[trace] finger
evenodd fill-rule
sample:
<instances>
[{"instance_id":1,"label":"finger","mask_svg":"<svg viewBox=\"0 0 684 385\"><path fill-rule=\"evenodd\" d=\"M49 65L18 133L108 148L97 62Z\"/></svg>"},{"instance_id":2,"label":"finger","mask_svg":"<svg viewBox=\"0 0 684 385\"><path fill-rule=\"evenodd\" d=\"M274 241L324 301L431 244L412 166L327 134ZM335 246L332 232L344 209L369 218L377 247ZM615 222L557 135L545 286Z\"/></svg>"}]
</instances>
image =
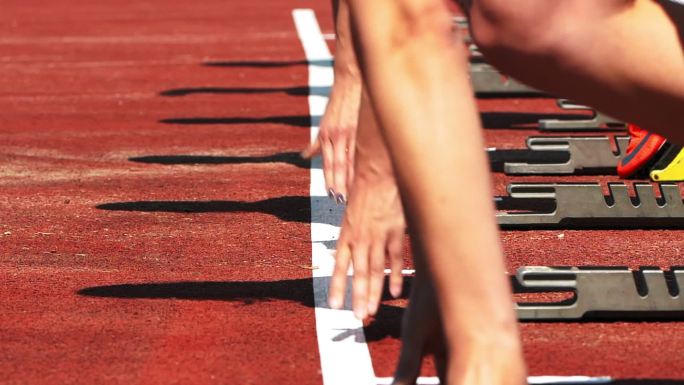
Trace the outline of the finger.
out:
<instances>
[{"instance_id":1,"label":"finger","mask_svg":"<svg viewBox=\"0 0 684 385\"><path fill-rule=\"evenodd\" d=\"M326 187L331 198L334 198L334 192L333 187L334 183L333 172L333 151L332 144L329 140L325 138L321 138L321 145L323 164L324 180L325 178Z\"/></svg>"},{"instance_id":2,"label":"finger","mask_svg":"<svg viewBox=\"0 0 684 385\"><path fill-rule=\"evenodd\" d=\"M320 154L321 150L320 138L318 136L309 146L300 153L300 156L305 159L309 159L319 154Z\"/></svg>"},{"instance_id":3,"label":"finger","mask_svg":"<svg viewBox=\"0 0 684 385\"><path fill-rule=\"evenodd\" d=\"M402 320L401 337L402 344L399 359L395 373L393 385L414 385L420 372L423 355L423 350L425 343L425 331L420 323L415 310L416 304L410 301Z\"/></svg>"},{"instance_id":4,"label":"finger","mask_svg":"<svg viewBox=\"0 0 684 385\"><path fill-rule=\"evenodd\" d=\"M370 250L370 261L369 259L370 274L368 304L368 309L369 315L374 316L377 312L381 300L384 283L385 251L385 247L384 242L380 243L376 243Z\"/></svg>"},{"instance_id":5,"label":"finger","mask_svg":"<svg viewBox=\"0 0 684 385\"><path fill-rule=\"evenodd\" d=\"M440 381L440 384L447 384L447 358L445 345L443 337L440 336L439 341L435 341L438 345L434 354L434 362L438 377Z\"/></svg>"},{"instance_id":6,"label":"finger","mask_svg":"<svg viewBox=\"0 0 684 385\"><path fill-rule=\"evenodd\" d=\"M347 138L346 133L338 132L333 138L332 146L333 148L333 187L337 195L339 202L337 203L344 203L347 197L347 150Z\"/></svg>"},{"instance_id":7,"label":"finger","mask_svg":"<svg viewBox=\"0 0 684 385\"><path fill-rule=\"evenodd\" d=\"M389 291L394 298L401 297L403 281L402 269L404 264L403 257L403 246L404 236L403 231L398 231L389 235L387 247L387 252L390 262Z\"/></svg>"},{"instance_id":8,"label":"finger","mask_svg":"<svg viewBox=\"0 0 684 385\"><path fill-rule=\"evenodd\" d=\"M366 318L368 314L368 280L369 276L368 259L368 248L365 244L354 245L352 251L353 255L352 258L354 270L352 282L352 296L353 310L356 317L362 320Z\"/></svg>"},{"instance_id":9,"label":"finger","mask_svg":"<svg viewBox=\"0 0 684 385\"><path fill-rule=\"evenodd\" d=\"M331 278L328 296L328 303L331 308L336 309L341 309L344 305L348 276L347 274L351 257L351 253L347 244L342 236L338 242L338 246L335 258L335 264Z\"/></svg>"}]
</instances>

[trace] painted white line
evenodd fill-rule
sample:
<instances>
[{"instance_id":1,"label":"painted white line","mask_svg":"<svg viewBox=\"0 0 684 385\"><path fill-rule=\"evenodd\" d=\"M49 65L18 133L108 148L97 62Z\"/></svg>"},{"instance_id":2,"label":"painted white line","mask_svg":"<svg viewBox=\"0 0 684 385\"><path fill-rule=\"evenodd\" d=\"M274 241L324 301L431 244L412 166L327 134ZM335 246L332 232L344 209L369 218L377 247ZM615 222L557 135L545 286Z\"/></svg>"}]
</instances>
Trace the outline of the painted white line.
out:
<instances>
[{"instance_id":1,"label":"painted white line","mask_svg":"<svg viewBox=\"0 0 684 385\"><path fill-rule=\"evenodd\" d=\"M327 304L328 283L334 267L333 249L339 234L339 224L342 218L342 206L337 206L327 197L320 158L312 161L310 190L311 210L312 266L319 266L313 272L313 279L317 336L321 362L321 371L324 385L380 385L391 384L392 377L375 377L370 354L366 343L362 322L355 318L351 310L349 298L351 285L347 285L347 297L344 310L331 310ZM313 11L309 9L298 9L293 11L294 22L308 62L309 80L309 87L330 87L333 82L333 67L316 65L316 63L332 61L332 56L327 46ZM545 376L528 378L530 384L603 384L612 381L607 377L592 377L574 376L568 377ZM322 95L308 95L310 116L322 116L329 98ZM440 381L435 377L421 377L416 384L423 385L437 385ZM318 122L312 119L311 140L315 139L318 133ZM415 274L415 270L402 270L402 274L407 275Z\"/></svg>"},{"instance_id":2,"label":"painted white line","mask_svg":"<svg viewBox=\"0 0 684 385\"><path fill-rule=\"evenodd\" d=\"M528 383L532 385L557 384L604 384L611 383L613 380L609 377L598 377L576 376L529 376L528 379Z\"/></svg>"},{"instance_id":3,"label":"painted white line","mask_svg":"<svg viewBox=\"0 0 684 385\"><path fill-rule=\"evenodd\" d=\"M439 385L440 383L437 377L419 377L416 382L416 385ZM376 385L392 385L393 377L376 377Z\"/></svg>"},{"instance_id":4,"label":"painted white line","mask_svg":"<svg viewBox=\"0 0 684 385\"><path fill-rule=\"evenodd\" d=\"M555 384L574 385L597 384L607 384L612 382L611 377L597 377L575 376L530 376L528 379L528 384L533 385L546 385ZM417 380L416 385L439 385L440 383L438 377L419 377ZM390 385L393 379L392 377L377 377L377 385Z\"/></svg>"},{"instance_id":5,"label":"painted white line","mask_svg":"<svg viewBox=\"0 0 684 385\"><path fill-rule=\"evenodd\" d=\"M415 275L415 270L413 269L404 269L401 271L402 275ZM391 269L385 269L384 272L385 274L389 274L391 273Z\"/></svg>"},{"instance_id":6,"label":"painted white line","mask_svg":"<svg viewBox=\"0 0 684 385\"><path fill-rule=\"evenodd\" d=\"M375 377L368 348L366 344L362 323L353 316L347 299L345 310L333 310L328 308L327 301L328 285L334 264L331 251L339 234L339 225L342 214L342 208L336 205L327 197L320 159L312 161L310 190L312 225L311 229L312 243L312 265L319 267L313 271L315 310L317 337L321 362L321 371L324 385L375 385ZM312 10L294 10L293 15L298 35L301 41L308 61L312 63L331 60L332 56L329 51L315 16ZM332 67L309 65L309 87L330 87L333 81L333 72ZM310 116L322 116L328 100L327 96L317 95L308 95ZM317 121L312 121L311 140L316 138L318 132Z\"/></svg>"}]
</instances>

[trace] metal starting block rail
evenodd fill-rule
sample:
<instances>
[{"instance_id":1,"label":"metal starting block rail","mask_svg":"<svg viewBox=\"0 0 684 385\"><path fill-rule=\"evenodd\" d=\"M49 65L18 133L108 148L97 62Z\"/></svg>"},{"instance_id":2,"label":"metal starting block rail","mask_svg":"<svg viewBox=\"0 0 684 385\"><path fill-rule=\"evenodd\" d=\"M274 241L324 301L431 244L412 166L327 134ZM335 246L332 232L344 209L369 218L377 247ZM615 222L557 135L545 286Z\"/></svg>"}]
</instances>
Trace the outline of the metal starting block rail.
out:
<instances>
[{"instance_id":1,"label":"metal starting block rail","mask_svg":"<svg viewBox=\"0 0 684 385\"><path fill-rule=\"evenodd\" d=\"M684 267L674 267L667 272L654 267L643 267L638 270L631 270L626 267L522 267L517 272L513 281L514 291L518 293L574 292L574 298L565 301L550 303L533 303L519 302L516 307L519 320L531 321L578 320L587 318L612 319L684 319L684 297L679 293L684 284Z\"/></svg>"},{"instance_id":2,"label":"metal starting block rail","mask_svg":"<svg viewBox=\"0 0 684 385\"><path fill-rule=\"evenodd\" d=\"M500 72L490 65L482 62L474 62L470 64L470 77L474 91L478 94L496 94L509 95L532 94L543 94L535 89L517 81L512 78L503 76Z\"/></svg>"},{"instance_id":3,"label":"metal starting block rail","mask_svg":"<svg viewBox=\"0 0 684 385\"><path fill-rule=\"evenodd\" d=\"M581 118L564 120L556 119L545 119L539 121L539 131L584 131L605 130L606 128L615 129L625 128L625 123L621 121L594 110L590 107L576 104L565 99L560 99L556 102L560 108L564 110L590 110L594 112L594 115L588 119Z\"/></svg>"},{"instance_id":4,"label":"metal starting block rail","mask_svg":"<svg viewBox=\"0 0 684 385\"><path fill-rule=\"evenodd\" d=\"M678 184L656 184L661 196L657 199L651 183L633 183L636 196L630 198L628 186L622 183L609 183L608 188L610 192L608 196L604 196L601 185L597 183L585 183L563 184L558 183L544 184L525 183L508 185L509 196L494 198L498 208L497 219L501 229L561 228L613 228L618 229L641 228L684 228L684 206Z\"/></svg>"},{"instance_id":5,"label":"metal starting block rail","mask_svg":"<svg viewBox=\"0 0 684 385\"><path fill-rule=\"evenodd\" d=\"M614 174L618 163L625 153L629 142L629 136L616 136L613 140L617 149L617 153L613 150L611 138L607 136L577 137L547 137L534 136L526 138L526 146L529 151L540 153L545 152L565 152L568 156L566 162L554 163L505 162L503 170L505 174L525 175L543 174L550 175L601 172L609 172Z\"/></svg>"},{"instance_id":6,"label":"metal starting block rail","mask_svg":"<svg viewBox=\"0 0 684 385\"><path fill-rule=\"evenodd\" d=\"M471 60L470 76L475 93L480 94L493 94L510 95L533 94L542 94L540 91L523 84L509 77L504 76L496 69L483 61L483 57L477 46L473 41L469 31L469 24L467 19L463 17L453 17L453 23L454 27L462 31L463 41L470 51L472 62Z\"/></svg>"}]
</instances>

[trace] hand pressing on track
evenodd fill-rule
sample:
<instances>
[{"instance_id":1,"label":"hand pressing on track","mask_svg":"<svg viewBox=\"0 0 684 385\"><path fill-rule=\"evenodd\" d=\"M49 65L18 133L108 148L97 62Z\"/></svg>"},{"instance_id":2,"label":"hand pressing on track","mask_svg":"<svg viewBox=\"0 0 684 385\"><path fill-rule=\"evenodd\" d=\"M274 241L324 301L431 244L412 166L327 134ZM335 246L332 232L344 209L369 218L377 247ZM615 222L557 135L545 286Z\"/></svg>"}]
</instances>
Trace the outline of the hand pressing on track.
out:
<instances>
[{"instance_id":1,"label":"hand pressing on track","mask_svg":"<svg viewBox=\"0 0 684 385\"><path fill-rule=\"evenodd\" d=\"M353 178L356 135L359 113L362 84L361 77L353 46L348 5L345 0L338 3L336 26L336 51L334 67L335 81L332 88L328 105L320 123L320 130L317 138L310 146L301 153L302 158L308 159L322 153L324 175L328 194L339 203L345 203Z\"/></svg>"},{"instance_id":2,"label":"hand pressing on track","mask_svg":"<svg viewBox=\"0 0 684 385\"><path fill-rule=\"evenodd\" d=\"M401 271L403 263L402 253L405 229L405 224L397 187L393 183L367 179L361 176L357 176L351 192L344 218L340 237L337 243L336 260L329 293L329 303L332 308L341 308L344 300L347 281L347 273L350 263L353 265L352 296L354 313L359 320L375 315L380 303L384 281L385 260L389 259L392 272L390 276L390 293L397 298L401 293L402 280Z\"/></svg>"},{"instance_id":3,"label":"hand pressing on track","mask_svg":"<svg viewBox=\"0 0 684 385\"><path fill-rule=\"evenodd\" d=\"M402 280L401 270L403 263L403 244L406 225L399 193L389 157L379 132L370 103L364 94L361 104L357 150L356 175L351 190L342 225L340 238L337 243L336 260L329 293L329 303L332 308L341 308L344 302L348 268L351 262L354 269L352 284L353 309L356 316L362 319L376 314L381 298L386 260L389 259L391 268L390 283L390 291L395 298L401 294Z\"/></svg>"},{"instance_id":4,"label":"hand pressing on track","mask_svg":"<svg viewBox=\"0 0 684 385\"><path fill-rule=\"evenodd\" d=\"M401 335L402 344L399 359L395 373L393 385L414 385L419 375L423 358L427 355L433 355L435 364L441 384L446 384L446 365L447 361L445 339L440 321L440 317L433 287L426 269L422 266L416 266L417 270L411 288L409 303L402 320Z\"/></svg>"},{"instance_id":5,"label":"hand pressing on track","mask_svg":"<svg viewBox=\"0 0 684 385\"><path fill-rule=\"evenodd\" d=\"M489 385L494 384L521 385L525 383L525 366L523 362L518 339L506 334L498 334L492 329L479 331L468 341L461 344L461 349L454 351L452 355L447 354L447 341L442 324L442 320L432 280L424 261L416 250L415 255L416 274L412 283L408 306L402 319L401 338L402 343L399 360L395 372L393 385L414 385L420 373L422 361L425 356L432 355L439 379L441 384Z\"/></svg>"}]
</instances>

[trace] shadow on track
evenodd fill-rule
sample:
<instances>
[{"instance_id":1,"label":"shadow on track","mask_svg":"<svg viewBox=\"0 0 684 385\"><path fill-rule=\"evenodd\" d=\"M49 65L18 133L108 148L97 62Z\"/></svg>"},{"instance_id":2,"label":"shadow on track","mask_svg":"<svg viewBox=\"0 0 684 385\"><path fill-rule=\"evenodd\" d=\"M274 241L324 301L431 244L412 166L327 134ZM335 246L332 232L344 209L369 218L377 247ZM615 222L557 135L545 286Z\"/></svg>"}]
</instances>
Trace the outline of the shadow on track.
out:
<instances>
[{"instance_id":1,"label":"shadow on track","mask_svg":"<svg viewBox=\"0 0 684 385\"><path fill-rule=\"evenodd\" d=\"M332 67L332 60L309 60L311 61L303 60L279 61L272 61L264 60L262 61L211 61L202 63L202 65L212 67L218 67L237 68L241 67L264 68L279 68L297 66L302 66L311 65L325 67Z\"/></svg>"},{"instance_id":2,"label":"shadow on track","mask_svg":"<svg viewBox=\"0 0 684 385\"><path fill-rule=\"evenodd\" d=\"M547 99L551 97L543 93L537 92L523 92L512 94L507 93L503 92L498 93L494 92L480 92L476 93L476 99L513 99L511 98L520 99Z\"/></svg>"},{"instance_id":3,"label":"shadow on track","mask_svg":"<svg viewBox=\"0 0 684 385\"><path fill-rule=\"evenodd\" d=\"M529 163L533 164L556 163L566 163L570 158L569 152L565 151L535 151L527 149L499 149L487 152L490 162L490 167L492 172L504 172L504 167L505 163Z\"/></svg>"},{"instance_id":4,"label":"shadow on track","mask_svg":"<svg viewBox=\"0 0 684 385\"><path fill-rule=\"evenodd\" d=\"M590 115L568 114L557 113L559 114L524 112L484 112L480 114L484 129L524 129L537 130L539 120L546 119L555 119L564 120L583 119L590 118Z\"/></svg>"},{"instance_id":5,"label":"shadow on track","mask_svg":"<svg viewBox=\"0 0 684 385\"><path fill-rule=\"evenodd\" d=\"M221 281L177 282L143 283L139 284L125 284L89 287L80 290L76 293L83 296L108 298L173 300L240 302L245 305L250 305L272 301L288 301L297 303L310 308L314 307L312 278L275 281L259 282L242 281L228 282ZM403 308L391 305L381 305L377 318L365 329L366 339L370 341L376 341L388 337L399 338L401 317L403 313ZM353 331L342 331L337 338L342 339L354 334ZM406 277L404 288L404 293L408 293L411 277ZM315 284L327 285L328 277L313 279L326 281ZM389 294L386 289L382 299L386 300L390 298Z\"/></svg>"},{"instance_id":6,"label":"shadow on track","mask_svg":"<svg viewBox=\"0 0 684 385\"><path fill-rule=\"evenodd\" d=\"M219 94L265 94L282 93L294 96L307 96L312 95L327 96L330 91L330 87L276 87L260 88L256 87L252 88L236 87L208 87L182 88L166 90L159 93L160 96L173 97L178 97L199 94L208 94L212 95Z\"/></svg>"},{"instance_id":7,"label":"shadow on track","mask_svg":"<svg viewBox=\"0 0 684 385\"><path fill-rule=\"evenodd\" d=\"M298 302L308 307L314 307L311 279L295 279L291 280L260 282L243 282L239 281L233 282L206 281L192 282L166 282L158 283L126 284L92 287L79 290L77 294L86 296L137 299L171 299L201 301L218 301L241 302L246 305L275 300Z\"/></svg>"},{"instance_id":8,"label":"shadow on track","mask_svg":"<svg viewBox=\"0 0 684 385\"><path fill-rule=\"evenodd\" d=\"M251 124L275 123L307 128L312 125L318 125L322 116L294 115L289 116L247 117L198 117L162 119L158 122L167 124L188 125ZM537 130L539 120L544 119L561 119L568 120L584 118L584 115L568 114L551 114L529 113L503 112L485 112L480 114L484 129L516 129Z\"/></svg>"},{"instance_id":9,"label":"shadow on track","mask_svg":"<svg viewBox=\"0 0 684 385\"><path fill-rule=\"evenodd\" d=\"M310 162L304 159L296 152L284 152L266 156L222 156L200 155L154 155L128 158L128 160L134 162L152 164L175 165L191 165L210 164L214 165L225 164L253 164L284 163L307 169L310 167Z\"/></svg>"},{"instance_id":10,"label":"shadow on track","mask_svg":"<svg viewBox=\"0 0 684 385\"><path fill-rule=\"evenodd\" d=\"M310 196L286 196L253 202L233 201L142 201L108 203L97 205L96 208L109 211L165 212L170 213L223 213L256 212L273 215L284 221L310 223Z\"/></svg>"},{"instance_id":11,"label":"shadow on track","mask_svg":"<svg viewBox=\"0 0 684 385\"><path fill-rule=\"evenodd\" d=\"M178 118L161 119L159 123L179 125L224 125L247 124L267 124L271 123L288 125L289 126L304 127L309 128L312 124L312 119L316 120L317 117L310 117L307 115L295 115L291 116L286 116L250 117L200 117Z\"/></svg>"}]
</instances>

